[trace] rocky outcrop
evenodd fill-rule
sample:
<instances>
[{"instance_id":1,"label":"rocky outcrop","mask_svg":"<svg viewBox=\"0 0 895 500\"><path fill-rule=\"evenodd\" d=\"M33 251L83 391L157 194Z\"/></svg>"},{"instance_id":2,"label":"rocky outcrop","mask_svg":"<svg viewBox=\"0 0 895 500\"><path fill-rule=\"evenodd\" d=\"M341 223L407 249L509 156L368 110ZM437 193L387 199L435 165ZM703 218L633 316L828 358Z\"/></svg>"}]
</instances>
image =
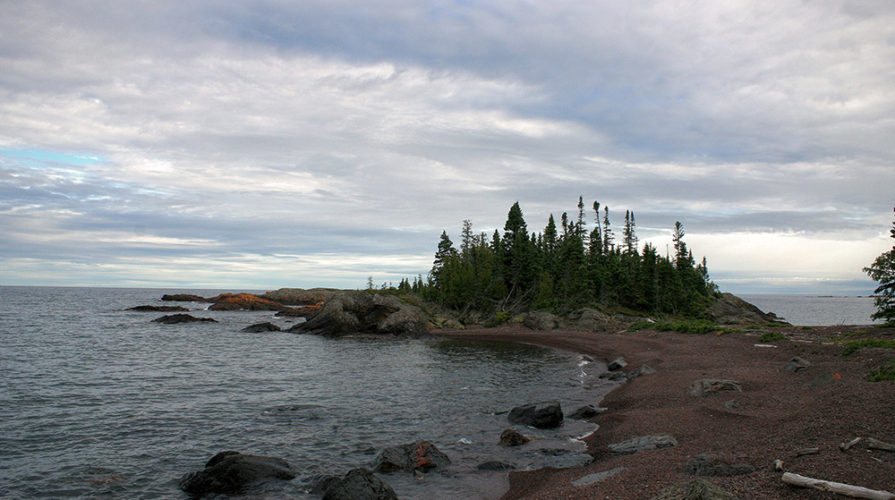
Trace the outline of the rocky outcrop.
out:
<instances>
[{"instance_id":1,"label":"rocky outcrop","mask_svg":"<svg viewBox=\"0 0 895 500\"><path fill-rule=\"evenodd\" d=\"M166 294L161 297L161 301L168 301L191 302L209 302L209 299L197 295L187 294Z\"/></svg>"},{"instance_id":2,"label":"rocky outcrop","mask_svg":"<svg viewBox=\"0 0 895 500\"><path fill-rule=\"evenodd\" d=\"M332 477L326 479L314 489L312 493L321 494L324 500L397 500L397 495L393 489L368 469L358 468L350 471L343 477Z\"/></svg>"},{"instance_id":3,"label":"rocky outcrop","mask_svg":"<svg viewBox=\"0 0 895 500\"><path fill-rule=\"evenodd\" d=\"M155 319L152 321L155 322L166 324L192 323L193 322L218 322L212 318L199 318L186 314L179 313L181 314L166 315Z\"/></svg>"},{"instance_id":4,"label":"rocky outcrop","mask_svg":"<svg viewBox=\"0 0 895 500\"><path fill-rule=\"evenodd\" d=\"M297 288L283 288L278 290L265 293L260 297L289 306L307 306L325 302L334 296L341 294L346 292L341 290L326 288L303 289Z\"/></svg>"},{"instance_id":5,"label":"rocky outcrop","mask_svg":"<svg viewBox=\"0 0 895 500\"><path fill-rule=\"evenodd\" d=\"M449 457L436 448L431 442L421 440L416 442L387 448L382 450L375 459L373 467L376 472L387 473L399 471L406 471L411 472L415 471L428 472L435 468L443 469L451 464Z\"/></svg>"},{"instance_id":6,"label":"rocky outcrop","mask_svg":"<svg viewBox=\"0 0 895 500\"><path fill-rule=\"evenodd\" d=\"M530 311L525 317L523 321L523 325L534 330L553 330L561 327L562 323L560 319L554 314L542 311Z\"/></svg>"},{"instance_id":7,"label":"rocky outcrop","mask_svg":"<svg viewBox=\"0 0 895 500\"><path fill-rule=\"evenodd\" d=\"M777 322L783 324L787 324L772 313L765 313L755 306L732 294L728 293L723 293L720 297L716 298L708 308L705 313L706 318L718 324L759 324L773 322Z\"/></svg>"},{"instance_id":8,"label":"rocky outcrop","mask_svg":"<svg viewBox=\"0 0 895 500\"><path fill-rule=\"evenodd\" d=\"M290 480L294 478L295 474L291 466L284 460L274 457L247 455L234 451L226 451L217 454L206 463L205 469L186 474L180 479L179 484L180 489L194 495L202 495L214 493L232 494L237 493L253 482L269 479L277 479Z\"/></svg>"},{"instance_id":9,"label":"rocky outcrop","mask_svg":"<svg viewBox=\"0 0 895 500\"><path fill-rule=\"evenodd\" d=\"M511 423L523 425L527 425L538 428L555 428L561 425L563 421L563 415L559 401L544 402L528 404L513 408L509 413L508 418Z\"/></svg>"},{"instance_id":10,"label":"rocky outcrop","mask_svg":"<svg viewBox=\"0 0 895 500\"><path fill-rule=\"evenodd\" d=\"M133 311L144 312L186 312L190 309L180 306L162 306L142 305L140 306L132 307L127 310Z\"/></svg>"},{"instance_id":11,"label":"rocky outcrop","mask_svg":"<svg viewBox=\"0 0 895 500\"><path fill-rule=\"evenodd\" d=\"M675 438L669 434L640 436L621 442L608 445L610 452L615 455L620 455L633 454L642 451L666 448L676 446L677 442Z\"/></svg>"},{"instance_id":12,"label":"rocky outcrop","mask_svg":"<svg viewBox=\"0 0 895 500\"><path fill-rule=\"evenodd\" d=\"M325 303L318 313L308 320L289 329L289 332L317 334L325 336L336 337L352 334L387 334L417 337L427 333L427 319L422 310L405 302L393 295L372 293L365 291L347 291L332 295Z\"/></svg>"},{"instance_id":13,"label":"rocky outcrop","mask_svg":"<svg viewBox=\"0 0 895 500\"><path fill-rule=\"evenodd\" d=\"M598 310L589 308L583 308L574 311L568 315L568 319L572 326L581 329L591 331L602 331L610 329L615 325L612 318L606 314Z\"/></svg>"},{"instance_id":14,"label":"rocky outcrop","mask_svg":"<svg viewBox=\"0 0 895 500\"><path fill-rule=\"evenodd\" d=\"M286 307L283 304L251 294L243 293L238 294L223 294L213 298L214 304L209 307L209 310L222 311L241 311L282 310Z\"/></svg>"},{"instance_id":15,"label":"rocky outcrop","mask_svg":"<svg viewBox=\"0 0 895 500\"><path fill-rule=\"evenodd\" d=\"M699 397L704 397L716 392L722 391L733 391L742 392L742 388L739 382L733 380L719 379L699 379L690 384L688 391L692 396Z\"/></svg>"},{"instance_id":16,"label":"rocky outcrop","mask_svg":"<svg viewBox=\"0 0 895 500\"><path fill-rule=\"evenodd\" d=\"M276 313L276 316L287 317L301 317L309 319L318 313L325 303L322 301L315 304L305 306L291 307L287 307Z\"/></svg>"},{"instance_id":17,"label":"rocky outcrop","mask_svg":"<svg viewBox=\"0 0 895 500\"><path fill-rule=\"evenodd\" d=\"M246 327L241 330L242 332L255 333L272 332L276 332L281 331L280 327L272 323L268 322L254 324L253 325Z\"/></svg>"}]
</instances>

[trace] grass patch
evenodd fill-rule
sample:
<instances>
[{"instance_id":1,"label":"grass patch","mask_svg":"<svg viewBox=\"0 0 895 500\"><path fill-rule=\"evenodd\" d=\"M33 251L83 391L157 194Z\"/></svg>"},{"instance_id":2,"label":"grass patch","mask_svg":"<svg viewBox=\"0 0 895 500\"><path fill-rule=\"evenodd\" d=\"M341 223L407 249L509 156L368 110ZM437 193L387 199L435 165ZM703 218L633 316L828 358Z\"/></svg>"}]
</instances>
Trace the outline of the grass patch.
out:
<instances>
[{"instance_id":1,"label":"grass patch","mask_svg":"<svg viewBox=\"0 0 895 500\"><path fill-rule=\"evenodd\" d=\"M505 311L498 311L495 315L493 319L486 322L484 326L490 328L498 326L505 323L510 320L511 316L509 312Z\"/></svg>"},{"instance_id":2,"label":"grass patch","mask_svg":"<svg viewBox=\"0 0 895 500\"><path fill-rule=\"evenodd\" d=\"M759 340L762 342L772 342L782 340L788 340L785 336L779 332L773 331L775 332L766 332L762 334Z\"/></svg>"},{"instance_id":3,"label":"grass patch","mask_svg":"<svg viewBox=\"0 0 895 500\"><path fill-rule=\"evenodd\" d=\"M847 355L851 354L863 348L882 348L895 349L895 340L881 339L859 339L842 342L845 348L842 354Z\"/></svg>"},{"instance_id":4,"label":"grass patch","mask_svg":"<svg viewBox=\"0 0 895 500\"><path fill-rule=\"evenodd\" d=\"M639 320L632 324L628 329L632 331L636 331L646 329L652 329L660 331L672 331L680 333L699 334L704 334L717 331L722 330L722 327L708 320L686 320L667 322L663 321L659 322L652 322L645 320Z\"/></svg>"},{"instance_id":5,"label":"grass patch","mask_svg":"<svg viewBox=\"0 0 895 500\"><path fill-rule=\"evenodd\" d=\"M814 329L814 327L810 326L802 326L801 325L800 330L805 331L813 331Z\"/></svg>"},{"instance_id":6,"label":"grass patch","mask_svg":"<svg viewBox=\"0 0 895 500\"><path fill-rule=\"evenodd\" d=\"M871 382L888 381L895 381L895 360L891 360L876 368L871 370L866 380Z\"/></svg>"}]
</instances>

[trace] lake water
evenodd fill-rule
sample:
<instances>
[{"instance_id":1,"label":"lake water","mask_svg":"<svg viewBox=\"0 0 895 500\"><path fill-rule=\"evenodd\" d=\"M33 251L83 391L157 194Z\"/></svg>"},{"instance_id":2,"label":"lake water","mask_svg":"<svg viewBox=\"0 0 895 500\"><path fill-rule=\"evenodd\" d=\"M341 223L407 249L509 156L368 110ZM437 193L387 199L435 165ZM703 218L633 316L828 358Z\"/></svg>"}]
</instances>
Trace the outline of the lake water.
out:
<instances>
[{"instance_id":1,"label":"lake water","mask_svg":"<svg viewBox=\"0 0 895 500\"><path fill-rule=\"evenodd\" d=\"M801 295L742 295L741 298L755 305L764 312L772 312L794 325L805 326L858 325L872 324L881 322L871 320L871 316L876 310L873 297L865 296L823 296Z\"/></svg>"},{"instance_id":2,"label":"lake water","mask_svg":"<svg viewBox=\"0 0 895 500\"><path fill-rule=\"evenodd\" d=\"M211 297L218 291L84 288L0 287L0 498L188 498L176 485L184 473L200 469L217 451L230 450L283 457L300 472L294 481L269 483L249 493L267 498L307 498L308 479L319 474L342 474L355 467L369 466L379 449L427 438L455 462L448 474L430 473L420 480L407 473L383 476L402 498L497 498L506 488L505 473L477 473L475 465L492 459L510 462L523 469L545 465L542 453L503 448L496 445L501 430L509 427L505 412L516 405L550 399L561 400L565 412L599 401L610 386L596 378L603 366L578 362L578 355L524 345L440 340L332 339L286 333L242 333L242 327L267 320L287 328L291 323L268 312L212 312L202 303L187 303L192 315L215 318L219 323L164 325L151 321L165 313L140 313L126 310L137 305L160 305L162 293L194 293ZM520 430L543 437L533 447L583 450L582 442L572 439L593 430L593 424L568 420L558 431Z\"/></svg>"}]
</instances>

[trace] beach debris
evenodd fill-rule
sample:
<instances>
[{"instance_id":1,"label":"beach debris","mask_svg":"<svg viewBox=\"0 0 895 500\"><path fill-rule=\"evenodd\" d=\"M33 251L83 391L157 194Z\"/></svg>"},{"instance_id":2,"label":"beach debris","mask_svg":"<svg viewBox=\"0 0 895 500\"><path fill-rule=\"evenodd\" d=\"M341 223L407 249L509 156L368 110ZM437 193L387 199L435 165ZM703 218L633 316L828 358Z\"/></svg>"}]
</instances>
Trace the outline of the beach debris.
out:
<instances>
[{"instance_id":1,"label":"beach debris","mask_svg":"<svg viewBox=\"0 0 895 500\"><path fill-rule=\"evenodd\" d=\"M762 344L758 343L760 344L754 344L754 347L763 348L778 348L778 346L777 345L769 344Z\"/></svg>"},{"instance_id":2,"label":"beach debris","mask_svg":"<svg viewBox=\"0 0 895 500\"><path fill-rule=\"evenodd\" d=\"M637 437L621 442L608 445L610 452L615 455L620 455L633 454L642 451L672 447L678 445L676 440L671 434L662 434L658 435L650 435Z\"/></svg>"},{"instance_id":3,"label":"beach debris","mask_svg":"<svg viewBox=\"0 0 895 500\"><path fill-rule=\"evenodd\" d=\"M859 443L864 438L858 437L849 441L841 443L839 447L843 452L847 451L851 448Z\"/></svg>"},{"instance_id":4,"label":"beach debris","mask_svg":"<svg viewBox=\"0 0 895 500\"><path fill-rule=\"evenodd\" d=\"M748 464L742 463L733 463L733 460L719 453L704 452L696 455L687 461L684 466L684 472L693 475L701 476L722 477L750 474L755 471L754 467Z\"/></svg>"},{"instance_id":5,"label":"beach debris","mask_svg":"<svg viewBox=\"0 0 895 500\"><path fill-rule=\"evenodd\" d=\"M650 500L736 500L737 497L722 489L713 483L703 479L696 479L683 483L679 483L664 489Z\"/></svg>"},{"instance_id":6,"label":"beach debris","mask_svg":"<svg viewBox=\"0 0 895 500\"><path fill-rule=\"evenodd\" d=\"M887 491L869 489L862 487L807 477L792 473L787 472L782 475L781 480L785 483L791 485L801 487L811 488L823 491L831 492L855 498L860 498L872 500L895 500L895 494Z\"/></svg>"},{"instance_id":7,"label":"beach debris","mask_svg":"<svg viewBox=\"0 0 895 500\"><path fill-rule=\"evenodd\" d=\"M213 456L206 464L204 470L192 472L185 475L180 479L178 485L184 491L194 495L202 495L210 493L237 493L250 483L271 478L289 480L294 478L295 474L289 463L282 459L276 457L248 455L233 451L224 451Z\"/></svg>"},{"instance_id":8,"label":"beach debris","mask_svg":"<svg viewBox=\"0 0 895 500\"><path fill-rule=\"evenodd\" d=\"M743 392L739 382L734 380L718 379L699 379L690 384L689 393L695 397L704 397L710 394L724 390Z\"/></svg>"},{"instance_id":9,"label":"beach debris","mask_svg":"<svg viewBox=\"0 0 895 500\"><path fill-rule=\"evenodd\" d=\"M811 365L811 363L803 358L795 356L783 367L783 370L794 373L800 372L808 369Z\"/></svg>"},{"instance_id":10,"label":"beach debris","mask_svg":"<svg viewBox=\"0 0 895 500\"><path fill-rule=\"evenodd\" d=\"M559 427L562 423L563 419L563 415L559 401L547 401L545 402L533 403L520 406L513 408L508 415L508 419L511 423L530 426L543 429Z\"/></svg>"},{"instance_id":11,"label":"beach debris","mask_svg":"<svg viewBox=\"0 0 895 500\"><path fill-rule=\"evenodd\" d=\"M820 453L820 449L816 447L812 447L810 448L806 448L800 449L795 451L795 456L798 457L810 455L816 455Z\"/></svg>"},{"instance_id":12,"label":"beach debris","mask_svg":"<svg viewBox=\"0 0 895 500\"><path fill-rule=\"evenodd\" d=\"M356 499L385 500L397 500L397 496L393 489L368 469L358 468L349 471L343 478L331 477L325 479L315 487L314 492L321 494L324 500L352 500Z\"/></svg>"},{"instance_id":13,"label":"beach debris","mask_svg":"<svg viewBox=\"0 0 895 500\"><path fill-rule=\"evenodd\" d=\"M618 467L597 473L588 474L576 480L572 481L572 484L579 487L586 486L602 481L623 471L626 470L626 467Z\"/></svg>"},{"instance_id":14,"label":"beach debris","mask_svg":"<svg viewBox=\"0 0 895 500\"><path fill-rule=\"evenodd\" d=\"M530 439L517 431L513 429L505 429L500 436L499 445L509 447L519 446L530 441Z\"/></svg>"},{"instance_id":15,"label":"beach debris","mask_svg":"<svg viewBox=\"0 0 895 500\"><path fill-rule=\"evenodd\" d=\"M866 438L866 447L870 449L875 449L890 452L895 452L895 444L888 443L872 438Z\"/></svg>"},{"instance_id":16,"label":"beach debris","mask_svg":"<svg viewBox=\"0 0 895 500\"><path fill-rule=\"evenodd\" d=\"M452 463L449 457L436 448L434 444L424 440L420 440L415 442L383 449L374 460L373 468L375 472L386 473L398 471L418 471L427 472L433 469L443 469Z\"/></svg>"},{"instance_id":17,"label":"beach debris","mask_svg":"<svg viewBox=\"0 0 895 500\"><path fill-rule=\"evenodd\" d=\"M609 371L616 371L622 369L628 365L627 361L622 357L618 357L609 363L607 367Z\"/></svg>"},{"instance_id":18,"label":"beach debris","mask_svg":"<svg viewBox=\"0 0 895 500\"><path fill-rule=\"evenodd\" d=\"M784 469L784 463L782 460L778 459L774 461L773 466L775 471L782 472Z\"/></svg>"}]
</instances>

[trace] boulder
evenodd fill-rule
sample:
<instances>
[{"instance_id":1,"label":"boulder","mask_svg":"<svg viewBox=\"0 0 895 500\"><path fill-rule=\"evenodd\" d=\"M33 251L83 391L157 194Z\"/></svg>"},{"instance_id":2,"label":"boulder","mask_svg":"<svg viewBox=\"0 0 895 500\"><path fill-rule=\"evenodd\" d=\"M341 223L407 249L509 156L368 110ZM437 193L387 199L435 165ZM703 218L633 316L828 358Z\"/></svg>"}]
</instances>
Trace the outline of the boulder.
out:
<instances>
[{"instance_id":1,"label":"boulder","mask_svg":"<svg viewBox=\"0 0 895 500\"><path fill-rule=\"evenodd\" d=\"M748 464L742 463L736 463L730 458L722 454L705 452L707 453L701 453L691 458L685 463L684 470L688 474L700 476L723 477L749 474L755 471L754 467Z\"/></svg>"},{"instance_id":2,"label":"boulder","mask_svg":"<svg viewBox=\"0 0 895 500\"><path fill-rule=\"evenodd\" d=\"M180 306L162 306L142 305L140 306L132 307L127 310L133 311L144 312L188 312L190 309Z\"/></svg>"},{"instance_id":3,"label":"boulder","mask_svg":"<svg viewBox=\"0 0 895 500\"><path fill-rule=\"evenodd\" d=\"M627 361L622 357L618 357L609 363L607 367L609 371L616 371L622 369L628 365Z\"/></svg>"},{"instance_id":4,"label":"boulder","mask_svg":"<svg viewBox=\"0 0 895 500\"><path fill-rule=\"evenodd\" d=\"M593 405L586 405L579 408L569 415L568 418L573 419L582 420L591 418L604 412L608 409L604 408L599 408Z\"/></svg>"},{"instance_id":5,"label":"boulder","mask_svg":"<svg viewBox=\"0 0 895 500\"><path fill-rule=\"evenodd\" d=\"M791 359L783 368L783 370L794 373L806 370L811 366L811 363L803 358L796 356Z\"/></svg>"},{"instance_id":6,"label":"boulder","mask_svg":"<svg viewBox=\"0 0 895 500\"><path fill-rule=\"evenodd\" d=\"M420 440L412 443L386 448L379 453L374 461L373 468L376 472L387 473L398 471L406 471L410 472L417 471L428 472L433 469L443 469L451 464L449 457L436 448L431 442Z\"/></svg>"},{"instance_id":7,"label":"boulder","mask_svg":"<svg viewBox=\"0 0 895 500\"><path fill-rule=\"evenodd\" d=\"M588 308L583 308L574 311L568 315L569 322L577 328L592 331L604 331L613 328L614 324L612 318L599 310Z\"/></svg>"},{"instance_id":8,"label":"boulder","mask_svg":"<svg viewBox=\"0 0 895 500\"><path fill-rule=\"evenodd\" d=\"M774 322L782 324L789 324L779 319L774 313L764 313L757 307L730 293L723 293L720 297L716 298L708 308L705 313L705 318L719 324L758 324Z\"/></svg>"},{"instance_id":9,"label":"boulder","mask_svg":"<svg viewBox=\"0 0 895 500\"><path fill-rule=\"evenodd\" d=\"M296 325L288 330L292 332L316 334L333 337L362 333L401 335L415 337L421 336L427 333L427 319L422 310L401 300L396 296L365 291L347 291L333 295L328 299L319 312L307 321Z\"/></svg>"},{"instance_id":10,"label":"boulder","mask_svg":"<svg viewBox=\"0 0 895 500\"><path fill-rule=\"evenodd\" d=\"M253 333L272 332L281 331L280 327L272 323L268 322L262 322L264 323L259 323L246 327L241 330L243 332Z\"/></svg>"},{"instance_id":11,"label":"boulder","mask_svg":"<svg viewBox=\"0 0 895 500\"><path fill-rule=\"evenodd\" d=\"M523 321L523 325L534 330L553 330L559 328L561 324L558 317L548 312L540 311L532 311L526 315Z\"/></svg>"},{"instance_id":12,"label":"boulder","mask_svg":"<svg viewBox=\"0 0 895 500\"><path fill-rule=\"evenodd\" d=\"M530 441L530 439L517 431L513 429L505 429L500 436L499 445L509 447L520 446Z\"/></svg>"},{"instance_id":13,"label":"boulder","mask_svg":"<svg viewBox=\"0 0 895 500\"><path fill-rule=\"evenodd\" d=\"M194 495L203 495L213 493L220 493L231 494L239 492L248 485L257 481L269 479L277 479L290 480L294 478L295 474L291 466L284 460L274 457L248 455L233 451L226 451L217 454L206 463L204 470L192 472L185 475L180 479L179 484L180 489Z\"/></svg>"},{"instance_id":14,"label":"boulder","mask_svg":"<svg viewBox=\"0 0 895 500\"><path fill-rule=\"evenodd\" d=\"M658 449L676 446L677 442L675 438L669 434L640 436L621 442L608 445L610 452L614 455L622 455L633 454L641 451Z\"/></svg>"},{"instance_id":15,"label":"boulder","mask_svg":"<svg viewBox=\"0 0 895 500\"><path fill-rule=\"evenodd\" d=\"M325 478L314 491L322 491L322 500L397 500L397 495L393 489L368 469L362 468L350 470L343 478L335 477Z\"/></svg>"},{"instance_id":16,"label":"boulder","mask_svg":"<svg viewBox=\"0 0 895 500\"><path fill-rule=\"evenodd\" d=\"M179 314L167 315L154 319L153 322L157 322L165 324L173 324L197 322L218 322L211 318L199 318L186 314L181 313Z\"/></svg>"},{"instance_id":17,"label":"boulder","mask_svg":"<svg viewBox=\"0 0 895 500\"><path fill-rule=\"evenodd\" d=\"M697 479L685 483L681 483L674 485L662 490L650 500L736 500L737 497L729 493L712 483L702 479Z\"/></svg>"},{"instance_id":18,"label":"boulder","mask_svg":"<svg viewBox=\"0 0 895 500\"><path fill-rule=\"evenodd\" d=\"M223 294L211 299L215 303L209 307L209 310L222 311L240 311L247 310L251 311L274 310L278 311L284 309L285 305L252 294L244 293L238 294Z\"/></svg>"},{"instance_id":19,"label":"boulder","mask_svg":"<svg viewBox=\"0 0 895 500\"><path fill-rule=\"evenodd\" d=\"M161 301L168 301L191 302L209 302L209 300L203 297L197 295L187 294L166 294L161 297Z\"/></svg>"},{"instance_id":20,"label":"boulder","mask_svg":"<svg viewBox=\"0 0 895 500\"><path fill-rule=\"evenodd\" d=\"M563 419L563 415L559 401L548 401L537 403L527 404L513 408L509 413L508 418L511 423L523 425L527 425L538 428L555 428L561 426Z\"/></svg>"},{"instance_id":21,"label":"boulder","mask_svg":"<svg viewBox=\"0 0 895 500\"><path fill-rule=\"evenodd\" d=\"M693 382L690 386L688 390L691 395L695 397L704 397L710 394L724 390L742 392L742 389L739 382L733 380L717 379L701 379Z\"/></svg>"}]
</instances>

